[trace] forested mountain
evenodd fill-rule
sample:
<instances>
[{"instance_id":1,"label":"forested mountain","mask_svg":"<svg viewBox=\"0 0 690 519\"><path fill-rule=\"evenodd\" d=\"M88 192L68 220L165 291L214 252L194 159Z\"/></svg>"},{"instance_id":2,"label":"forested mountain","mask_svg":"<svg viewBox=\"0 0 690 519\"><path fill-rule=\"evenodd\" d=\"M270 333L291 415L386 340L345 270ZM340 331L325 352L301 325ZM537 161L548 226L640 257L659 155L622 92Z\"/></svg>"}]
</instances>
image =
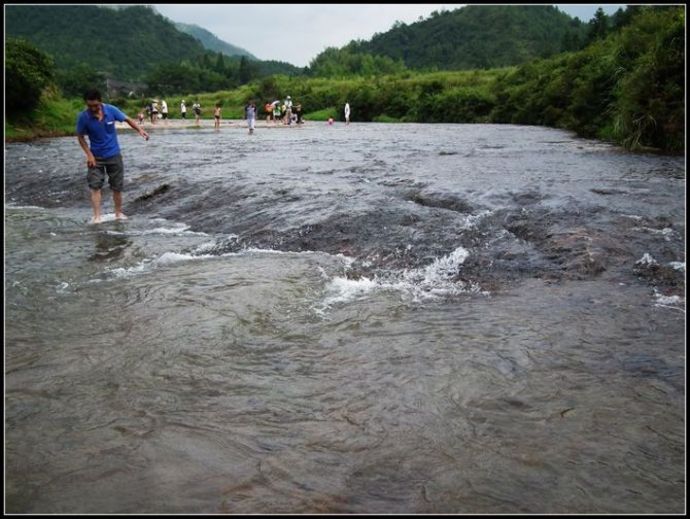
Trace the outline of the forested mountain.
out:
<instances>
[{"instance_id":1,"label":"forested mountain","mask_svg":"<svg viewBox=\"0 0 690 519\"><path fill-rule=\"evenodd\" d=\"M205 53L203 45L194 37L181 32L168 20L148 6L133 6L123 9L107 9L92 5L45 5L5 5L5 28L7 36L22 37L53 57L58 69L68 69L84 64L122 80L141 80L153 66L162 62L175 62Z\"/></svg>"},{"instance_id":2,"label":"forested mountain","mask_svg":"<svg viewBox=\"0 0 690 519\"><path fill-rule=\"evenodd\" d=\"M193 24L177 23L176 21L175 25L177 29L198 39L206 49L211 51L220 52L228 56L245 56L252 60L258 61L258 58L244 49L228 43L220 39L212 33L203 28Z\"/></svg>"},{"instance_id":3,"label":"forested mountain","mask_svg":"<svg viewBox=\"0 0 690 519\"><path fill-rule=\"evenodd\" d=\"M299 75L304 70L285 62L261 61L243 49L229 45L200 27L177 24L160 14L152 6L36 5L6 5L6 31L9 38L22 38L50 56L55 66L54 76L63 93L68 96L81 95L89 85L105 89L105 77L127 82L144 82L151 94L189 91L200 92L233 88L254 79L273 74ZM198 38L203 38L207 45L218 45L219 51L208 50ZM178 25L190 31L193 35L180 31ZM227 52L235 53L228 57Z\"/></svg>"},{"instance_id":4,"label":"forested mountain","mask_svg":"<svg viewBox=\"0 0 690 519\"><path fill-rule=\"evenodd\" d=\"M581 47L587 36L588 26L560 11L555 6L537 5L470 5L452 11L434 12L426 19L410 24L398 22L387 32L375 35L370 41L354 41L339 51L341 59L346 60L357 54L367 54L387 57L410 68L425 70L453 70L502 67L523 63L532 59L547 57L563 51L576 50ZM328 49L314 59L310 66L315 75L320 75L339 55L332 49Z\"/></svg>"}]
</instances>

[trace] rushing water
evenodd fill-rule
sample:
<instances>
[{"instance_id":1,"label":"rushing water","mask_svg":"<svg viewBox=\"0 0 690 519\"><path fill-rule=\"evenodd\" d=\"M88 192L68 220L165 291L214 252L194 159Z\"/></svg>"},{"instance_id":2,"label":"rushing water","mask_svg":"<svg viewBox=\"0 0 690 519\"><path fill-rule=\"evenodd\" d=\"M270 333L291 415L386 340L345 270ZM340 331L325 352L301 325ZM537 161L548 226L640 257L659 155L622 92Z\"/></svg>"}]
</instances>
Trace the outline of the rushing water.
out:
<instances>
[{"instance_id":1,"label":"rushing water","mask_svg":"<svg viewBox=\"0 0 690 519\"><path fill-rule=\"evenodd\" d=\"M104 189L105 223L91 226L83 153L73 138L5 145L5 398L6 510L23 513L298 513L683 512L685 500L685 204L685 170L683 158L633 154L553 129L511 126L355 124L330 128L315 122L304 128L260 129L251 137L242 129L154 131L149 142L121 131L126 173L125 211L130 220L114 222L110 190Z\"/></svg>"}]
</instances>

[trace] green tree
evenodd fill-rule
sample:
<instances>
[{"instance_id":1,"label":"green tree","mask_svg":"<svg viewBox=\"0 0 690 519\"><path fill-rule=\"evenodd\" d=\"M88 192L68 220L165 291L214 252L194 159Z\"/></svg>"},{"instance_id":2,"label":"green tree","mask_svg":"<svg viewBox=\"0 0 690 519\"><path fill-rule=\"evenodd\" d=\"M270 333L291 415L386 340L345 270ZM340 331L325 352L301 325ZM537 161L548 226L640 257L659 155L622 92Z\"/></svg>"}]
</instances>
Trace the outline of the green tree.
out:
<instances>
[{"instance_id":1,"label":"green tree","mask_svg":"<svg viewBox=\"0 0 690 519\"><path fill-rule=\"evenodd\" d=\"M256 88L254 97L261 100L272 101L276 99L280 99L281 94L281 90L275 77L271 76L261 80Z\"/></svg>"},{"instance_id":2,"label":"green tree","mask_svg":"<svg viewBox=\"0 0 690 519\"><path fill-rule=\"evenodd\" d=\"M43 89L50 85L54 79L55 74L53 61L50 57L23 39L7 38L5 52L5 84L6 108L8 115L15 116L34 109L38 106Z\"/></svg>"},{"instance_id":3,"label":"green tree","mask_svg":"<svg viewBox=\"0 0 690 519\"><path fill-rule=\"evenodd\" d=\"M246 57L242 56L240 60L239 67L239 80L240 84L244 84L248 83L251 79L252 75L252 71L248 61Z\"/></svg>"},{"instance_id":4,"label":"green tree","mask_svg":"<svg viewBox=\"0 0 690 519\"><path fill-rule=\"evenodd\" d=\"M602 7L599 7L595 13L594 17L589 22L588 36L587 39L589 43L599 39L603 39L608 33L609 29L609 20Z\"/></svg>"},{"instance_id":5,"label":"green tree","mask_svg":"<svg viewBox=\"0 0 690 519\"><path fill-rule=\"evenodd\" d=\"M637 148L644 145L673 150L684 150L685 112L685 22L683 10L646 9L641 12L631 24L625 27L618 40L618 53L628 58L627 70L616 88L616 104L615 135L629 148Z\"/></svg>"},{"instance_id":6,"label":"green tree","mask_svg":"<svg viewBox=\"0 0 690 519\"><path fill-rule=\"evenodd\" d=\"M220 74L225 74L226 68L224 57L223 53L219 52L218 52L215 65L214 70Z\"/></svg>"},{"instance_id":7,"label":"green tree","mask_svg":"<svg viewBox=\"0 0 690 519\"><path fill-rule=\"evenodd\" d=\"M89 88L97 88L105 93L106 87L105 76L101 73L97 72L93 67L85 63L81 63L71 68L63 70L56 71L56 81L64 96L73 97L81 97Z\"/></svg>"}]
</instances>

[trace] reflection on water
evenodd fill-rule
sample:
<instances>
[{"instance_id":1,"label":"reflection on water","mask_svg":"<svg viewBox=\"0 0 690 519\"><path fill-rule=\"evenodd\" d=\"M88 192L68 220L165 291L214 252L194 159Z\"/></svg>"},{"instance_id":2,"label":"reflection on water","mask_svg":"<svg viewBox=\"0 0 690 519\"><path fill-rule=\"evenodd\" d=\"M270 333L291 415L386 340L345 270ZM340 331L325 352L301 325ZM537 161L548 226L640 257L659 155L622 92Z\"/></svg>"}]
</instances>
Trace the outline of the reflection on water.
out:
<instances>
[{"instance_id":1,"label":"reflection on water","mask_svg":"<svg viewBox=\"0 0 690 519\"><path fill-rule=\"evenodd\" d=\"M683 164L664 157L634 156L554 130L452 125L351 125L349 129L258 132L248 140L244 132L167 132L154 135L148 146L124 135L130 189L124 201L130 219L89 226L90 208L78 181L68 180L71 156L81 162L74 142L58 139L31 145L7 145L6 272L6 507L12 513L682 513L684 506L684 271L684 175L643 176L649 171L678 170ZM21 173L46 162L65 166L40 186ZM221 145L247 155L231 164L213 151ZM290 149L289 157L253 153L265 148ZM637 263L645 251L658 262ZM65 203L51 204L60 189Z\"/></svg>"},{"instance_id":2,"label":"reflection on water","mask_svg":"<svg viewBox=\"0 0 690 519\"><path fill-rule=\"evenodd\" d=\"M128 246L132 245L132 241L127 238L124 232L125 226L120 224L114 232L94 232L95 242L95 252L89 259L93 261L103 261L116 260L122 257L125 250Z\"/></svg>"}]
</instances>

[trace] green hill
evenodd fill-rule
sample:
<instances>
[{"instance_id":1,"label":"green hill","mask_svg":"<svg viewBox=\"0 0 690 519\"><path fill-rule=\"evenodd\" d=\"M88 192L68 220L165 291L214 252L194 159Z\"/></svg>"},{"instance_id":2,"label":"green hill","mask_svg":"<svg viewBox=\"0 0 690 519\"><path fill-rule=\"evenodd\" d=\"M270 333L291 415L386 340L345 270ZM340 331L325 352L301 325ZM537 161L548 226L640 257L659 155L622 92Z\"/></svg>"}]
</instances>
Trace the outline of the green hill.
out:
<instances>
[{"instance_id":1,"label":"green hill","mask_svg":"<svg viewBox=\"0 0 690 519\"><path fill-rule=\"evenodd\" d=\"M195 88L227 88L254 78L274 74L299 75L304 70L289 63L274 61L261 61L245 50L222 41L201 27L175 23L159 13L152 6L38 5L7 5L5 12L5 24L7 37L23 38L53 58L61 88L70 95L82 90L85 83L98 84L97 73L123 81L154 83L157 88L166 87L161 91L174 89L176 84L184 91L199 83ZM218 57L232 52L224 61ZM219 46L218 50L211 50L205 46ZM192 84L185 84L187 78Z\"/></svg>"},{"instance_id":2,"label":"green hill","mask_svg":"<svg viewBox=\"0 0 690 519\"><path fill-rule=\"evenodd\" d=\"M174 22L177 29L198 39L206 49L211 51L220 52L228 56L245 56L252 60L259 61L256 57L244 49L228 43L220 39L210 32L196 25Z\"/></svg>"},{"instance_id":3,"label":"green hill","mask_svg":"<svg viewBox=\"0 0 690 519\"><path fill-rule=\"evenodd\" d=\"M181 32L172 23L148 6L133 6L121 9L111 9L90 5L6 5L5 10L5 35L24 38L52 56L58 69L72 68L82 63L123 80L140 80L155 65L165 62L175 62L205 53L204 47L196 38Z\"/></svg>"},{"instance_id":4,"label":"green hill","mask_svg":"<svg viewBox=\"0 0 690 519\"><path fill-rule=\"evenodd\" d=\"M555 6L535 5L470 5L452 11L434 12L429 18L410 24L398 22L387 32L375 35L370 41L354 41L340 51L345 55L366 54L388 57L410 68L425 70L455 70L499 67L517 65L536 58L542 58L581 47L587 32L587 25L560 11ZM322 52L310 65L317 76L327 60Z\"/></svg>"}]
</instances>

